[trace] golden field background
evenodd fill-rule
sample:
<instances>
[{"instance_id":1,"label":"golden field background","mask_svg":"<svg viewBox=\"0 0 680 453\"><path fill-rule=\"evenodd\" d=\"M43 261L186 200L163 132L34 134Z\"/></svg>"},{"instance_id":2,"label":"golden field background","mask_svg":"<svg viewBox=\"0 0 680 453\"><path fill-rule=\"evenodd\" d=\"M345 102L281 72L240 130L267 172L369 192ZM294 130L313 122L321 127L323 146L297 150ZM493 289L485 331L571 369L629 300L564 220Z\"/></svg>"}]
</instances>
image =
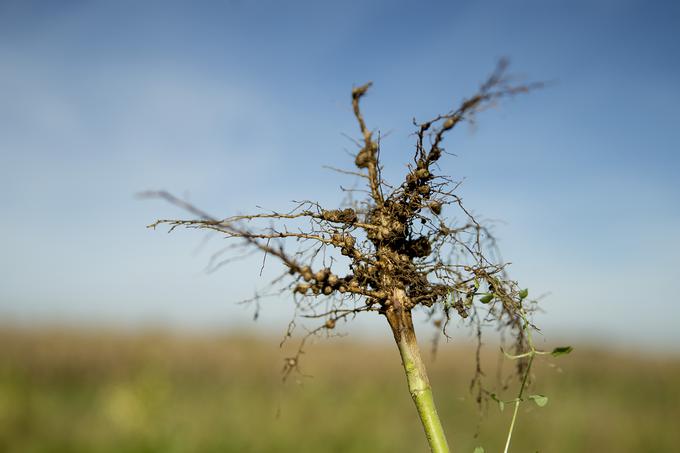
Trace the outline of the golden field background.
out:
<instances>
[{"instance_id":1,"label":"golden field background","mask_svg":"<svg viewBox=\"0 0 680 453\"><path fill-rule=\"evenodd\" d=\"M295 344L278 349L279 339L152 332L125 333L109 331L61 329L23 329L5 326L0 329L0 453L65 452L424 452L428 449L405 383L396 348L387 342L362 345L360 337L320 340L306 348L301 370L310 377L294 376L282 383L283 360ZM529 401L521 406L512 452L680 452L680 356L644 357L628 353L591 349L578 345L570 356L538 360L532 392L548 395L550 403L541 409ZM501 452L512 410L507 407L503 412L491 401L481 418L468 387L474 370L473 351L468 345L443 344L434 362L426 355L437 403L454 451L471 453L475 446L483 446L487 452ZM497 348L488 346L483 357L487 371L486 385L492 390L498 390L495 368L498 360ZM518 384L514 380L503 398L512 400ZM512 365L505 361L504 372Z\"/></svg>"}]
</instances>

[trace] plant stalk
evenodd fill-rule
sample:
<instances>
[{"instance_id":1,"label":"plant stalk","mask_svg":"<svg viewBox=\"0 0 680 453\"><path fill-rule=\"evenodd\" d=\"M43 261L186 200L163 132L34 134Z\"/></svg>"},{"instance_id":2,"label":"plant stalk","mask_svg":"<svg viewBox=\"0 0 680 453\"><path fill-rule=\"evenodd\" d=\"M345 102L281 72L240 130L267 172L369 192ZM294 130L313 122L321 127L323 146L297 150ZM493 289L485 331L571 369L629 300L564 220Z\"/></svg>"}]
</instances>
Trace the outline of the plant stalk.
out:
<instances>
[{"instance_id":1,"label":"plant stalk","mask_svg":"<svg viewBox=\"0 0 680 453\"><path fill-rule=\"evenodd\" d=\"M504 450L504 453L508 453L516 419L517 418L519 406L522 400L523 395L526 385L527 381L533 361L535 355L533 349L532 350L529 359L522 381L520 389L514 408L513 415L510 426Z\"/></svg>"},{"instance_id":2,"label":"plant stalk","mask_svg":"<svg viewBox=\"0 0 680 453\"><path fill-rule=\"evenodd\" d=\"M410 393L418 411L430 448L433 453L449 453L450 451L444 431L436 409L431 388L424 363L421 356L414 329L410 310L402 308L403 304L395 303L391 309L387 311L386 315L398 346Z\"/></svg>"}]
</instances>

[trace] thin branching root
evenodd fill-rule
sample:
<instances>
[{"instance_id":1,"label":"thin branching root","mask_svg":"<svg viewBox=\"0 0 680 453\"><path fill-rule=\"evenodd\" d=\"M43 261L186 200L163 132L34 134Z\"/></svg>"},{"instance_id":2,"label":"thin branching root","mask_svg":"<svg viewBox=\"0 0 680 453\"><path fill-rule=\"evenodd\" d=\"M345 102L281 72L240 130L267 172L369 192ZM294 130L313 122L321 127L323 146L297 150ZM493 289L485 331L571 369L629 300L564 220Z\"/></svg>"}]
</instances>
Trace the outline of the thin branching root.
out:
<instances>
[{"instance_id":1,"label":"thin branching root","mask_svg":"<svg viewBox=\"0 0 680 453\"><path fill-rule=\"evenodd\" d=\"M494 322L499 328L512 330L516 355L525 351L528 307L517 283L507 277L507 264L499 261L489 228L472 215L456 192L457 184L438 172L437 164L445 153L444 138L461 123L474 121L476 114L495 105L499 100L529 91L540 85L514 85L506 74L506 64L503 60L476 93L449 112L423 122L415 121L415 154L402 183L390 186L381 176L380 136L367 126L359 105L371 86L370 82L353 89L351 103L362 136L353 162L357 170L341 172L359 176L367 185L367 196L361 200L352 199L338 209L328 209L312 201L299 201L289 212L266 212L222 218L210 215L166 192L149 192L144 195L162 198L187 210L195 218L159 220L148 226L168 225L171 231L179 227L212 230L236 241L243 247L258 250L282 263L286 271L272 283L279 290L293 295L297 316L318 320L319 324L305 335L297 355L286 359L284 370L285 376L298 370L303 345L310 336L324 332L331 333L339 323L369 311L384 315L399 347L411 393L422 417L432 410L430 388L415 338L411 314L416 307L424 307L444 333L451 320L457 316L474 327ZM429 426L425 416L423 421L432 451L447 451L446 441L437 440L441 426ZM294 320L286 336L291 336ZM521 372L525 361L519 360Z\"/></svg>"}]
</instances>

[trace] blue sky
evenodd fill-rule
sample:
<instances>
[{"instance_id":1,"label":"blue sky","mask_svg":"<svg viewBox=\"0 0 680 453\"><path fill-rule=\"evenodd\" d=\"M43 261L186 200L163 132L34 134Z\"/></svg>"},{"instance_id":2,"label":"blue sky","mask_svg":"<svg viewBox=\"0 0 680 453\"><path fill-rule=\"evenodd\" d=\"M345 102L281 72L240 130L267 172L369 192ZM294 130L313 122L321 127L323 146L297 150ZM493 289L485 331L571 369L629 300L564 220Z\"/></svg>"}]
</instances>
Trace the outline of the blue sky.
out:
<instances>
[{"instance_id":1,"label":"blue sky","mask_svg":"<svg viewBox=\"0 0 680 453\"><path fill-rule=\"evenodd\" d=\"M550 87L506 102L481 116L475 128L463 127L446 144L457 156L442 162L442 172L465 181L460 191L468 206L485 219L496 219L504 257L513 263L513 274L536 294L548 293L539 322L550 335L674 349L680 342L680 264L680 156L680 88L680 6L675 2L621 0L456 2L275 2L253 1L176 2L0 1L0 206L0 317L7 322L241 328L252 314L231 302L248 296L264 282L256 259L208 276L203 271L215 241L200 249L202 236L195 232L155 233L143 227L157 218L183 214L163 203L136 200L134 194L145 189L168 189L221 216L254 210L256 205L283 210L292 200L313 197L331 206L340 202L339 186L353 181L322 169L323 165L350 166L351 142L341 134L358 136L348 101L351 87L372 80L375 84L364 103L368 125L386 134L382 152L387 176L397 180L412 152L411 119L428 117L447 110L475 90L500 57L508 56L519 80L551 80ZM267 303L258 327L282 330L293 312L288 300ZM376 328L369 321L359 330Z\"/></svg>"}]
</instances>

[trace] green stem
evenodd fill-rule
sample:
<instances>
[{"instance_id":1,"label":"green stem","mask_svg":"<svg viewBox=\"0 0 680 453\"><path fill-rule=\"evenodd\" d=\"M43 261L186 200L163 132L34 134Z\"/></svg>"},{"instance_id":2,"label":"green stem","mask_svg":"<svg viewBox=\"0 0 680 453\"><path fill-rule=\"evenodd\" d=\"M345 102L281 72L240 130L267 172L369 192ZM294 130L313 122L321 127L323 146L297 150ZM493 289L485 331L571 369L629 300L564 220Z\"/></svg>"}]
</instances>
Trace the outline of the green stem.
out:
<instances>
[{"instance_id":1,"label":"green stem","mask_svg":"<svg viewBox=\"0 0 680 453\"><path fill-rule=\"evenodd\" d=\"M403 341L398 344L410 392L419 414L430 448L433 453L448 453L449 449L446 437L434 403L433 395L424 364L421 359L418 345L414 342Z\"/></svg>"},{"instance_id":2,"label":"green stem","mask_svg":"<svg viewBox=\"0 0 680 453\"><path fill-rule=\"evenodd\" d=\"M418 411L430 448L433 453L450 453L446 437L436 409L431 388L424 363L420 354L420 349L417 342L411 316L410 310L393 310L386 313L388 321L392 329L401 357L410 393Z\"/></svg>"},{"instance_id":3,"label":"green stem","mask_svg":"<svg viewBox=\"0 0 680 453\"><path fill-rule=\"evenodd\" d=\"M515 422L517 417L519 407L526 385L527 380L529 375L533 360L535 356L532 349L527 366L522 381L520 389L517 400L516 399L513 415L510 426L507 439L505 446L504 453L508 453L510 444Z\"/></svg>"}]
</instances>

